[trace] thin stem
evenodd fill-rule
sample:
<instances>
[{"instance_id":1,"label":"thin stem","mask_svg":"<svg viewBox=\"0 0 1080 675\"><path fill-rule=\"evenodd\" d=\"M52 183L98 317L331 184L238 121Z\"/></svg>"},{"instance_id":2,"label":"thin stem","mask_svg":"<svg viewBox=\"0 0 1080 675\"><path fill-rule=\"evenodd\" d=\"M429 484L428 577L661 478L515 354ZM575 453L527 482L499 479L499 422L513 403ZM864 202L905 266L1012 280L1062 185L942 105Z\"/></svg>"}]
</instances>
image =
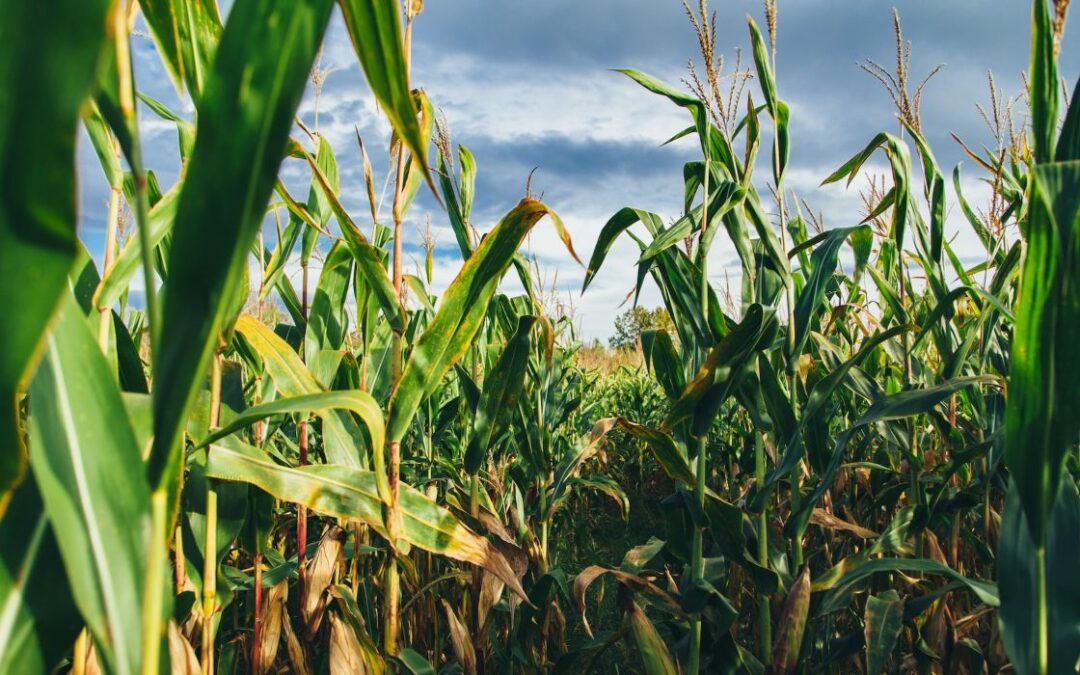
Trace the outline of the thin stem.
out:
<instances>
[{"instance_id":1,"label":"thin stem","mask_svg":"<svg viewBox=\"0 0 1080 675\"><path fill-rule=\"evenodd\" d=\"M1036 591L1037 611L1037 667L1036 672L1040 675L1046 675L1048 671L1048 607L1046 561L1046 543L1036 548L1035 554L1036 562Z\"/></svg>"},{"instance_id":2,"label":"thin stem","mask_svg":"<svg viewBox=\"0 0 1080 675\"><path fill-rule=\"evenodd\" d=\"M106 276L112 267L116 242L121 194L121 187L117 185L112 185L108 207L107 225L102 272L102 279ZM97 307L100 314L98 341L103 351L108 351L109 335L109 329L112 317L110 307Z\"/></svg>"},{"instance_id":3,"label":"thin stem","mask_svg":"<svg viewBox=\"0 0 1080 675\"><path fill-rule=\"evenodd\" d=\"M307 541L307 510L305 505L301 504L297 508L296 539L297 544L298 584L299 595L303 597L307 581L306 555ZM308 462L308 421L305 415L298 424L299 466L305 466ZM302 265L302 314L306 323L308 316L309 268L306 260ZM300 353L301 361L306 363L306 343L302 339Z\"/></svg>"},{"instance_id":4,"label":"thin stem","mask_svg":"<svg viewBox=\"0 0 1080 675\"><path fill-rule=\"evenodd\" d=\"M700 299L702 316L707 318L709 310L708 298L707 251L705 244L705 235L709 220L709 194L710 162L707 155L704 161L703 179L702 183L703 195L698 251L700 274ZM699 508L704 509L707 466L707 438L708 434L707 430L697 437L697 465L694 495ZM700 659L702 632L702 621L699 614L691 619L691 638L688 671L688 675L697 675L700 670ZM703 528L695 526L693 531L690 578L693 583L699 581L703 575ZM701 357L704 358L704 344Z\"/></svg>"},{"instance_id":5,"label":"thin stem","mask_svg":"<svg viewBox=\"0 0 1080 675\"><path fill-rule=\"evenodd\" d=\"M761 648L760 657L763 663L770 663L772 648L771 608L769 598L766 594L761 594L758 599ZM758 518L758 563L763 567L768 568L768 523L767 503ZM763 489L766 478L766 463L762 437L760 432L755 432L755 481L758 489Z\"/></svg>"},{"instance_id":6,"label":"thin stem","mask_svg":"<svg viewBox=\"0 0 1080 675\"><path fill-rule=\"evenodd\" d=\"M168 546L166 538L168 494L164 489L156 489L151 496L151 543L148 553L147 570L143 594L143 664L142 671L143 675L159 675L161 643L164 635L162 586L165 582L165 571Z\"/></svg>"},{"instance_id":7,"label":"thin stem","mask_svg":"<svg viewBox=\"0 0 1080 675\"><path fill-rule=\"evenodd\" d=\"M695 499L699 507L704 508L707 462L707 440L704 434L697 438L697 458L695 492ZM698 582L703 576L704 567L703 550L703 529L695 526L692 539L691 568L690 573L692 582ZM697 674L700 670L700 656L702 632L702 621L700 615L691 620L691 641L688 674Z\"/></svg>"},{"instance_id":8,"label":"thin stem","mask_svg":"<svg viewBox=\"0 0 1080 675\"><path fill-rule=\"evenodd\" d=\"M203 575L203 618L201 667L204 674L209 675L214 672L214 615L216 611L217 552L217 506L218 502L217 485L215 479L207 479L204 558ZM222 358L220 348L215 354L212 362L210 400L210 428L215 429L219 426L220 416ZM207 448L207 459L212 450L212 446Z\"/></svg>"},{"instance_id":9,"label":"thin stem","mask_svg":"<svg viewBox=\"0 0 1080 675\"><path fill-rule=\"evenodd\" d=\"M258 673L262 672L260 668L261 647L263 626L262 610L263 602L262 573L262 552L254 554L254 597L253 602L254 624L252 647L250 657L253 672Z\"/></svg>"},{"instance_id":10,"label":"thin stem","mask_svg":"<svg viewBox=\"0 0 1080 675\"><path fill-rule=\"evenodd\" d=\"M400 586L396 555L398 528L398 499L400 476L400 441L391 441L389 445L388 474L390 497L387 513L387 532L390 540L389 557L385 572L386 616L384 631L384 649L390 656L398 653L398 637L400 629ZM403 229L405 152L404 144L399 141L392 212L394 224L394 248L392 264L393 285L398 302L402 304L403 292L402 260L403 252L402 229ZM391 388L396 387L402 372L402 334L395 331L392 336L391 355ZM412 21L413 17L408 15L405 24L405 49L406 73L409 68L409 46L411 42Z\"/></svg>"}]
</instances>

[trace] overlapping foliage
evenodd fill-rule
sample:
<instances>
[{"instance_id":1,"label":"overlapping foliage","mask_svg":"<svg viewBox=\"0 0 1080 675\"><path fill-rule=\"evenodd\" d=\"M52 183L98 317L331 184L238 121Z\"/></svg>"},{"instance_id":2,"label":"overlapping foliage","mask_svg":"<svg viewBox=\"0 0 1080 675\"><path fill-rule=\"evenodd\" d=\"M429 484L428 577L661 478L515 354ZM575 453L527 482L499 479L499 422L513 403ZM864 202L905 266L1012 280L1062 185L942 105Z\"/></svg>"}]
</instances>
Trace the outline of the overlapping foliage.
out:
<instances>
[{"instance_id":1,"label":"overlapping foliage","mask_svg":"<svg viewBox=\"0 0 1080 675\"><path fill-rule=\"evenodd\" d=\"M0 670L7 672L387 672L616 672L867 672L1072 672L1080 654L1080 591L1072 571L1080 554L1073 337L1080 299L1080 103L1074 95L1061 123L1057 64L1066 4L1034 0L1029 129L975 158L993 191L992 209L980 215L966 202L954 171L955 204L985 249L983 261L967 264L946 237L946 182L912 107L901 105L897 133L881 132L824 182L855 181L881 152L889 174L843 227L822 230L784 185L796 141L775 70L776 3L767 2L767 34L748 21L754 82L739 71L723 95L706 3L690 11L707 62L703 81L692 71L690 94L633 69L621 73L687 111L699 156L683 168L681 216L669 223L640 204L621 209L605 224L584 272L587 289L623 235L640 250L632 292L655 283L671 321L640 333L642 364L600 373L581 364L571 318L547 300L521 245L545 217L576 258L567 229L552 208L528 195L485 232L473 216L478 162L435 124L433 103L409 82L412 32L422 1L339 0L365 78L391 124L389 210L376 200L374 171L358 135L369 209L353 214L343 204L337 155L325 136L293 120L335 4L329 0L235 0L224 23L209 0L146 1L74 4L61 22L18 2L2 29L0 288L11 318L0 339ZM106 249L100 270L76 238L72 162L80 114L111 188ZM444 207L463 261L455 278L436 294L430 241L415 276L403 270L405 223L418 192L427 188ZM130 26L139 10L175 85L196 103L192 122L140 93L131 69ZM143 162L137 116L148 111L177 126L184 171L164 192ZM741 263L741 293L718 287L708 269L712 250L729 245ZM306 201L296 200L278 176L287 161L312 174ZM124 244L116 226L123 202L131 205L139 232ZM142 266L146 299L137 310L129 300L132 278ZM287 216L271 250L263 246L263 222ZM526 290L517 297L499 291L511 267ZM285 269L297 257L303 272L298 290Z\"/></svg>"}]
</instances>

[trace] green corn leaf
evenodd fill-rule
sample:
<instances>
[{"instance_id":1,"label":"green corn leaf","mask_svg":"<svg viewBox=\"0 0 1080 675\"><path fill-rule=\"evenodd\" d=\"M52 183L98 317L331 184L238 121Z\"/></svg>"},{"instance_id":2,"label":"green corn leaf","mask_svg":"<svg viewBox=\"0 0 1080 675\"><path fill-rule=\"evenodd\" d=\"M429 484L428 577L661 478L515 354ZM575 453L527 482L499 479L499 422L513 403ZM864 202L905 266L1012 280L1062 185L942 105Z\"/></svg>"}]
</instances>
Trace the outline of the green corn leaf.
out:
<instances>
[{"instance_id":1,"label":"green corn leaf","mask_svg":"<svg viewBox=\"0 0 1080 675\"><path fill-rule=\"evenodd\" d=\"M286 264L292 254L301 231L302 221L297 217L290 217L289 221L275 244L273 251L263 257L265 264L263 275L263 285L260 291L260 299L265 299L276 285L279 279L284 273Z\"/></svg>"},{"instance_id":2,"label":"green corn leaf","mask_svg":"<svg viewBox=\"0 0 1080 675\"><path fill-rule=\"evenodd\" d=\"M775 121L778 147L774 157L773 176L776 185L782 185L783 174L790 156L790 145L789 122L790 112L788 106L778 97L774 74L771 67L768 47L755 21L748 16L748 22L751 38L753 56L760 86L766 102L765 106Z\"/></svg>"},{"instance_id":3,"label":"green corn leaf","mask_svg":"<svg viewBox=\"0 0 1080 675\"><path fill-rule=\"evenodd\" d=\"M901 632L904 609L904 601L895 590L888 590L878 595L867 598L864 614L864 627L867 656L867 673L879 675L885 667L888 656L893 650Z\"/></svg>"},{"instance_id":4,"label":"green corn leaf","mask_svg":"<svg viewBox=\"0 0 1080 675\"><path fill-rule=\"evenodd\" d=\"M154 388L155 442L148 466L152 485L171 480L178 468L181 431L210 359L230 303L246 268L248 253L258 231L287 146L289 131L332 8L332 0L304 0L282 4L271 0L239 0L233 5L199 104L200 113L195 147L187 168L184 190L177 212L170 255L169 291L165 296L160 347L155 354L154 379L170 386Z\"/></svg>"},{"instance_id":5,"label":"green corn leaf","mask_svg":"<svg viewBox=\"0 0 1080 675\"><path fill-rule=\"evenodd\" d=\"M1027 251L1017 296L1015 331L1012 343L1008 406L1006 413L1005 459L1036 543L1045 542L1046 526L1059 488L1064 459L1076 442L1080 424L1080 401L1075 394L1075 383L1080 380L1080 359L1076 358L1075 340L1080 328L1080 234L1080 161L1038 165L1031 176L1032 192L1027 233Z\"/></svg>"},{"instance_id":6,"label":"green corn leaf","mask_svg":"<svg viewBox=\"0 0 1080 675\"><path fill-rule=\"evenodd\" d=\"M1014 482L1008 491L997 555L997 569L1001 599L1000 623L1003 641L1016 671L1024 675L1039 673L1037 647L1040 608L1037 601L1036 568L1039 562L1035 554L1037 545L1028 527ZM1052 585L1047 595L1048 673L1069 672L1080 657L1080 580L1074 572L1076 559L1080 559L1080 497L1072 480L1066 479L1062 483L1049 521L1044 573Z\"/></svg>"},{"instance_id":7,"label":"green corn leaf","mask_svg":"<svg viewBox=\"0 0 1080 675\"><path fill-rule=\"evenodd\" d=\"M57 540L75 600L108 669L115 673L140 673L142 654L141 636L132 627L141 625L143 582L147 556L150 506L149 491L137 442L113 376L80 310L70 297L64 301L56 325L46 340L45 357L31 385L31 466L52 525L64 535Z\"/></svg>"},{"instance_id":8,"label":"green corn leaf","mask_svg":"<svg viewBox=\"0 0 1080 675\"><path fill-rule=\"evenodd\" d=\"M435 189L427 169L427 144L417 116L416 104L409 86L407 57L404 52L399 3L394 0L338 0L350 38L371 89L397 134L423 167L423 173L433 192Z\"/></svg>"},{"instance_id":9,"label":"green corn leaf","mask_svg":"<svg viewBox=\"0 0 1080 675\"><path fill-rule=\"evenodd\" d=\"M814 251L811 257L811 270L805 285L796 302L795 315L795 336L794 351L789 357L789 364L794 367L797 360L796 356L802 353L809 336L811 320L817 312L830 282L836 270L840 249L844 242L861 230L869 232L871 227L865 225L847 228L839 228L829 231L823 241Z\"/></svg>"},{"instance_id":10,"label":"green corn leaf","mask_svg":"<svg viewBox=\"0 0 1080 675\"><path fill-rule=\"evenodd\" d=\"M122 187L124 175L109 127L96 104L91 102L88 107L83 120L85 128L100 162L107 181L114 190Z\"/></svg>"},{"instance_id":11,"label":"green corn leaf","mask_svg":"<svg viewBox=\"0 0 1080 675\"><path fill-rule=\"evenodd\" d=\"M620 427L626 431L632 437L646 444L669 477L687 485L693 485L695 481L694 473L684 452L667 433L620 418L618 422Z\"/></svg>"},{"instance_id":12,"label":"green corn leaf","mask_svg":"<svg viewBox=\"0 0 1080 675\"><path fill-rule=\"evenodd\" d=\"M496 362L487 373L465 456L465 469L468 474L476 474L487 457L492 438L505 423L511 412L517 408L517 401L524 386L529 357L532 349L531 330L537 319L534 315L520 316L517 328Z\"/></svg>"},{"instance_id":13,"label":"green corn leaf","mask_svg":"<svg viewBox=\"0 0 1080 675\"><path fill-rule=\"evenodd\" d=\"M263 360L267 372L281 394L291 398L326 393L290 346L268 327L252 316L244 315L236 321L236 332L243 337ZM327 460L331 463L359 467L367 465L366 441L363 433L347 410L322 406L323 433ZM382 444L373 447L376 453L381 452Z\"/></svg>"},{"instance_id":14,"label":"green corn leaf","mask_svg":"<svg viewBox=\"0 0 1080 675\"><path fill-rule=\"evenodd\" d=\"M642 222L654 236L663 229L663 221L657 214L625 206L609 219L602 229L587 267L582 289L582 293L586 290L595 276L598 272L616 239L631 226L638 222Z\"/></svg>"},{"instance_id":15,"label":"green corn leaf","mask_svg":"<svg viewBox=\"0 0 1080 675\"><path fill-rule=\"evenodd\" d=\"M1077 97L1080 96L1080 78L1074 88L1062 128L1055 153L1055 161L1062 162L1080 160L1080 102Z\"/></svg>"},{"instance_id":16,"label":"green corn leaf","mask_svg":"<svg viewBox=\"0 0 1080 675\"><path fill-rule=\"evenodd\" d=\"M926 194L930 207L930 264L934 266L940 266L943 248L944 239L945 217L944 178L929 145L921 133L907 125L905 127L915 141L924 171L924 178L926 189Z\"/></svg>"},{"instance_id":17,"label":"green corn leaf","mask_svg":"<svg viewBox=\"0 0 1080 675\"><path fill-rule=\"evenodd\" d=\"M498 283L506 271L525 236L544 215L549 215L553 221L560 222L557 215L541 202L525 198L488 233L443 295L439 309L412 351L390 401L388 439L393 442L403 438L424 397L430 395L453 365L465 355L479 329Z\"/></svg>"},{"instance_id":18,"label":"green corn leaf","mask_svg":"<svg viewBox=\"0 0 1080 675\"><path fill-rule=\"evenodd\" d=\"M348 330L348 315L346 305L346 298L352 277L352 257L347 246L337 242L331 249L325 259L310 307L304 343L307 364L316 362L318 352L322 350L340 350L344 346Z\"/></svg>"},{"instance_id":19,"label":"green corn leaf","mask_svg":"<svg viewBox=\"0 0 1080 675\"><path fill-rule=\"evenodd\" d=\"M641 657L641 664L644 671L647 675L678 675L679 671L674 659L667 647L666 643L650 620L636 603L631 602L631 606L627 614L627 621Z\"/></svg>"},{"instance_id":20,"label":"green corn leaf","mask_svg":"<svg viewBox=\"0 0 1080 675\"><path fill-rule=\"evenodd\" d=\"M55 3L16 3L6 8L0 27L0 86L5 93L0 101L0 185L3 191L0 214L0 301L13 318L0 333L0 516L12 488L20 481L25 466L26 452L21 438L16 399L31 371L47 325L61 296L77 251L74 158L79 111L95 78L99 55L104 45L111 3L104 0L65 0Z\"/></svg>"},{"instance_id":21,"label":"green corn leaf","mask_svg":"<svg viewBox=\"0 0 1080 675\"><path fill-rule=\"evenodd\" d=\"M98 307L112 307L129 288L131 281L142 264L139 237L131 237L123 247L102 280L94 295L94 304ZM147 236L151 247L158 247L172 230L182 189L182 183L177 183L151 208L148 217Z\"/></svg>"},{"instance_id":22,"label":"green corn leaf","mask_svg":"<svg viewBox=\"0 0 1080 675\"><path fill-rule=\"evenodd\" d=\"M141 0L140 8L152 35L158 47L158 51L178 91L182 91L185 85L196 105L210 70L217 44L222 34L222 24L216 0Z\"/></svg>"},{"instance_id":23,"label":"green corn leaf","mask_svg":"<svg viewBox=\"0 0 1080 675\"><path fill-rule=\"evenodd\" d=\"M910 153L905 142L891 134L883 132L876 135L867 146L821 183L825 185L847 178L848 186L852 182L862 166L877 149L882 148L889 160L893 179L893 212L891 225L892 233L898 251L903 249L904 236L909 213L911 164Z\"/></svg>"},{"instance_id":24,"label":"green corn leaf","mask_svg":"<svg viewBox=\"0 0 1080 675\"><path fill-rule=\"evenodd\" d=\"M943 563L927 559L884 558L868 561L827 584L814 583L814 591L827 591L817 612L821 616L846 608L853 592L868 578L877 573L888 572L916 572L941 576L960 583L971 591L979 601L992 607L999 607L998 587L994 584L965 577Z\"/></svg>"},{"instance_id":25,"label":"green corn leaf","mask_svg":"<svg viewBox=\"0 0 1080 675\"><path fill-rule=\"evenodd\" d=\"M1034 0L1032 18L1032 49L1030 69L1028 77L1030 89L1028 95L1029 105L1031 110L1032 148L1035 162L1042 163L1053 161L1056 130L1058 125L1059 91L1059 80L1054 32L1047 0Z\"/></svg>"},{"instance_id":26,"label":"green corn leaf","mask_svg":"<svg viewBox=\"0 0 1080 675\"><path fill-rule=\"evenodd\" d=\"M314 511L339 518L356 519L368 525L385 538L387 534L383 518L383 502L379 495L376 476L373 472L337 465L316 465L299 468L277 466L264 452L238 441L235 437L227 437L211 447L207 476L216 479L251 483L282 500L304 505ZM482 567L496 576L522 597L526 597L517 578L507 561L488 540L473 532L455 518L449 511L430 500L422 492L401 483L398 506L400 522L398 532L401 540L424 550Z\"/></svg>"},{"instance_id":27,"label":"green corn leaf","mask_svg":"<svg viewBox=\"0 0 1080 675\"><path fill-rule=\"evenodd\" d=\"M204 447L264 419L278 415L305 412L311 412L326 418L331 410L347 410L356 414L363 420L368 431L368 436L374 447L381 447L385 437L385 428L379 404L368 393L360 391L336 390L288 397L252 406L235 416L229 423L214 431L196 444L196 448Z\"/></svg>"},{"instance_id":28,"label":"green corn leaf","mask_svg":"<svg viewBox=\"0 0 1080 675\"><path fill-rule=\"evenodd\" d=\"M46 515L35 480L25 480L14 492L5 517L0 522L0 673L50 673L68 650L83 623L71 593L54 533Z\"/></svg>"},{"instance_id":29,"label":"green corn leaf","mask_svg":"<svg viewBox=\"0 0 1080 675\"><path fill-rule=\"evenodd\" d=\"M406 648L394 658L410 675L436 675L435 669L426 658L416 651L410 648Z\"/></svg>"},{"instance_id":30,"label":"green corn leaf","mask_svg":"<svg viewBox=\"0 0 1080 675\"><path fill-rule=\"evenodd\" d=\"M405 332L406 320L404 310L384 267L380 253L365 237L340 202L330 180L322 170L317 161L308 154L306 157L324 196L337 219L343 235L352 252L359 271L368 285L383 311L392 329L398 332Z\"/></svg>"},{"instance_id":31,"label":"green corn leaf","mask_svg":"<svg viewBox=\"0 0 1080 675\"><path fill-rule=\"evenodd\" d=\"M189 157L194 146L195 128L191 122L179 116L162 103L142 92L136 92L136 96L144 103L160 118L174 123L177 127L178 143L181 161L186 162Z\"/></svg>"},{"instance_id":32,"label":"green corn leaf","mask_svg":"<svg viewBox=\"0 0 1080 675\"><path fill-rule=\"evenodd\" d=\"M699 404L705 402L709 405L719 407L715 399L718 391L721 400L732 391L743 362L747 357L766 347L771 334L775 334L776 320L774 313L767 313L761 305L756 304L748 308L742 322L711 349L708 356L693 380L689 383L679 399L673 404L667 420L668 426L674 426L694 415L699 416Z\"/></svg>"},{"instance_id":33,"label":"green corn leaf","mask_svg":"<svg viewBox=\"0 0 1080 675\"><path fill-rule=\"evenodd\" d=\"M641 337L642 349L645 360L649 367L669 398L675 401L685 389L686 385L681 359L672 339L666 330L650 330L642 332Z\"/></svg>"}]
</instances>

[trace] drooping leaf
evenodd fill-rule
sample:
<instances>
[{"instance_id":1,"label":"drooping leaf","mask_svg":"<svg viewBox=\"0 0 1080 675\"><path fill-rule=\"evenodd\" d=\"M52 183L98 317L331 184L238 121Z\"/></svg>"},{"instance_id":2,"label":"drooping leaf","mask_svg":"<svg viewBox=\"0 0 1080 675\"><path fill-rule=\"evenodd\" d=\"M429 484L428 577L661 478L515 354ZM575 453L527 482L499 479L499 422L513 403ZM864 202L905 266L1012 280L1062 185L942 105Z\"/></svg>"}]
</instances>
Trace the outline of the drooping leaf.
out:
<instances>
[{"instance_id":1,"label":"drooping leaf","mask_svg":"<svg viewBox=\"0 0 1080 675\"><path fill-rule=\"evenodd\" d=\"M850 599L850 595L862 581L878 572L917 572L943 576L966 586L978 600L992 607L999 607L998 587L994 584L969 578L960 574L948 566L934 560L906 558L883 558L866 562L828 584L815 584L814 591L828 590L818 611L821 616L845 608Z\"/></svg>"},{"instance_id":2,"label":"drooping leaf","mask_svg":"<svg viewBox=\"0 0 1080 675\"><path fill-rule=\"evenodd\" d=\"M641 657L641 663L645 673L649 675L678 675L679 671L665 641L660 635L650 620L636 603L631 602L631 606L627 614L627 621Z\"/></svg>"},{"instance_id":3,"label":"drooping leaf","mask_svg":"<svg viewBox=\"0 0 1080 675\"><path fill-rule=\"evenodd\" d=\"M864 614L864 627L867 656L867 673L879 675L884 668L889 655L893 650L902 628L904 601L895 590L890 590L867 598Z\"/></svg>"},{"instance_id":4,"label":"drooping leaf","mask_svg":"<svg viewBox=\"0 0 1080 675\"><path fill-rule=\"evenodd\" d=\"M372 472L339 465L313 465L300 468L278 466L263 452L232 437L226 437L212 447L206 475L220 480L241 481L256 485L279 499L303 505L314 511L336 517L360 520L384 537L388 537L383 518L383 502L379 494L376 475ZM399 523L398 533L401 540L424 550L481 566L497 576L521 597L526 597L519 581L507 561L489 541L473 532L455 518L449 511L432 501L423 493L401 483L398 503Z\"/></svg>"}]
</instances>

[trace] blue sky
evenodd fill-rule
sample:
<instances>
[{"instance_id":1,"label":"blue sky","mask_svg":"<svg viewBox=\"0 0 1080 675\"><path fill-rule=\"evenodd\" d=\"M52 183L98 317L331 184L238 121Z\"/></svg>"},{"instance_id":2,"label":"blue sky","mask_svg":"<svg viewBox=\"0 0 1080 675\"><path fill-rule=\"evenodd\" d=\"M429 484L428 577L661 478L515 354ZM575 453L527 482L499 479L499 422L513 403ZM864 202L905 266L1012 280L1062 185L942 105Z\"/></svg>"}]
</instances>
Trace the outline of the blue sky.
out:
<instances>
[{"instance_id":1,"label":"blue sky","mask_svg":"<svg viewBox=\"0 0 1080 675\"><path fill-rule=\"evenodd\" d=\"M662 141L687 124L685 113L609 69L632 66L679 85L688 59L697 56L695 37L678 0L429 0L415 27L413 85L422 87L447 118L454 140L470 147L480 166L474 220L485 231L524 194L527 175L536 167L533 187L565 220L580 256L587 257L606 218L623 206L641 207L671 218L680 210L682 163L694 158L694 140L658 147ZM880 131L897 129L892 105L880 84L856 66L869 57L891 69L895 56L890 3L873 0L780 0L777 76L780 95L791 105L793 146L788 186L824 216L828 227L855 224L861 205L856 187L817 188L820 181ZM923 128L946 171L966 158L949 133L956 133L974 147L993 142L974 104L988 105L987 72L991 70L1004 95L1018 95L1028 56L1030 4L1021 0L898 0L905 38L913 43L912 78L917 80L941 62L946 68L926 87L922 102ZM319 130L333 143L341 169L344 204L355 214L368 213L353 126L365 136L380 181L386 170L387 125L379 117L337 13L325 42L323 65L333 68L320 100ZM579 292L584 271L567 255L549 223L541 222L527 244L547 279L573 307L582 338L606 338L632 284L635 249L628 241L617 245L601 274L583 297ZM80 145L80 235L100 260L108 190L87 139ZM424 196L414 205L406 231L410 259L421 241L416 226L430 214L437 241L436 291L451 281L461 262L445 214ZM166 189L179 173L175 130L143 107L141 111L146 160ZM717 46L732 60L738 47L748 55L747 14L764 24L761 1L728 0L711 4L717 12ZM137 86L187 117L192 103L177 96L149 39L135 38ZM739 281L733 249L725 242L718 244L709 269L716 285ZM283 176L298 198L306 195L307 171L292 160L283 166ZM1066 36L1061 70L1071 84L1076 77L1080 52ZM975 203L985 198L976 166L966 161L964 190ZM956 212L948 219L961 251L976 252ZM314 124L314 98L309 90L299 112L307 124ZM651 288L641 296L645 305L659 302ZM508 277L503 289L514 292L517 278ZM1017 121L1023 118L1024 102L1018 102Z\"/></svg>"}]
</instances>

